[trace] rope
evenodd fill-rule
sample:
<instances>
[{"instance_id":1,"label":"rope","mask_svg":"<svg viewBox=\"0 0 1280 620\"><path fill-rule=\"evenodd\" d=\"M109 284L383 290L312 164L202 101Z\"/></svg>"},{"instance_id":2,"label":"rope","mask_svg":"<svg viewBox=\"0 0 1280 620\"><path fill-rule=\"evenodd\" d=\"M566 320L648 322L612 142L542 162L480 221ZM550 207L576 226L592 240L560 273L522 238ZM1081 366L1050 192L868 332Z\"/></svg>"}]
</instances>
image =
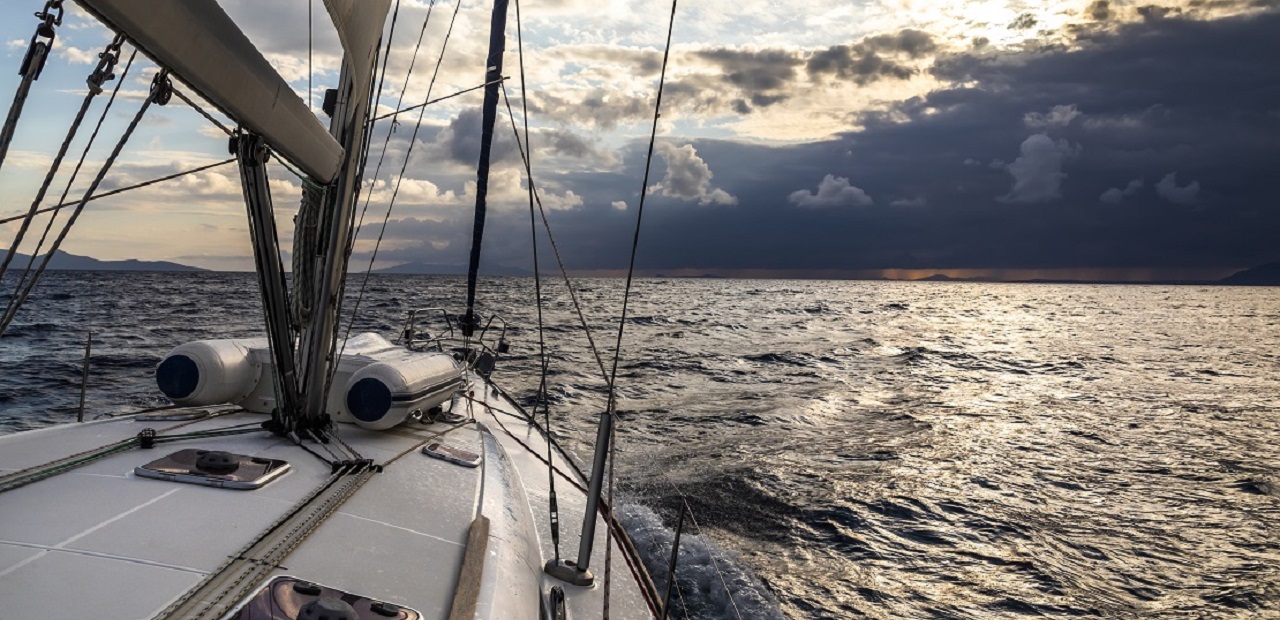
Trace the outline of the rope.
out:
<instances>
[{"instance_id":1,"label":"rope","mask_svg":"<svg viewBox=\"0 0 1280 620\"><path fill-rule=\"evenodd\" d=\"M99 56L100 62L88 78L89 88L73 121L31 205L27 214L10 246L0 267L0 280L4 277L17 250L52 182L93 100L101 91L101 84L106 80L115 78L111 71L118 60L120 48L124 41L123 35L117 35L114 39Z\"/></svg>"},{"instance_id":2,"label":"rope","mask_svg":"<svg viewBox=\"0 0 1280 620\"><path fill-rule=\"evenodd\" d=\"M39 78L56 37L55 26L61 25L63 15L62 0L49 0L42 11L35 14L40 23L32 37L27 51L20 65L19 74L23 77L18 86L5 123L0 132L0 168L5 160L32 83Z\"/></svg>"},{"instance_id":3,"label":"rope","mask_svg":"<svg viewBox=\"0 0 1280 620\"><path fill-rule=\"evenodd\" d=\"M543 305L533 187L531 173L527 182L533 268L535 279L536 312L538 324L538 342L540 366L540 378L531 419L536 415L540 406L544 417L543 424L547 439L547 455L549 490L549 515L555 562L560 562L560 539L558 505L555 483L554 468L551 463L553 448L551 437L552 432L547 394L547 385L549 362L546 350ZM519 0L515 0L517 52L522 100L522 117L525 142L529 142L528 113L523 45L521 8ZM530 152L528 168L532 168Z\"/></svg>"},{"instance_id":4,"label":"rope","mask_svg":"<svg viewBox=\"0 0 1280 620\"><path fill-rule=\"evenodd\" d=\"M0 494L79 467L116 453L142 445L142 438L141 434L97 448L83 451L56 460L0 475ZM154 443L160 443L176 441L183 439L211 437L252 432L261 428L257 423L252 423L256 428L242 428L248 425L240 425L173 436L155 435L149 440ZM165 432L238 411L231 410L184 422L165 428L160 432Z\"/></svg>"},{"instance_id":5,"label":"rope","mask_svg":"<svg viewBox=\"0 0 1280 620\"><path fill-rule=\"evenodd\" d=\"M612 514L611 510L605 510L607 538L629 550L634 556L624 554L624 559L633 576L641 586L642 595L655 617L659 612L659 604L650 596L657 593L642 584L650 578L645 570L642 577L642 569L636 565L639 557L625 530ZM486 402L464 395L470 408L472 402L484 408L493 416L499 427L507 436L536 458L545 462L558 475L585 495L589 491L586 487L559 468L552 466L550 459L546 459L507 427L502 421L500 414L504 413ZM531 423L527 415L522 421ZM536 422L531 425L536 429ZM565 454L561 449L562 458ZM582 476L582 472L577 472Z\"/></svg>"},{"instance_id":6,"label":"rope","mask_svg":"<svg viewBox=\"0 0 1280 620\"><path fill-rule=\"evenodd\" d=\"M293 242L292 265L293 286L291 307L295 324L300 328L310 324L315 281L314 273L315 265L314 257L318 243L318 230L324 192L311 185L304 185L299 211L295 219L295 229Z\"/></svg>"},{"instance_id":7,"label":"rope","mask_svg":"<svg viewBox=\"0 0 1280 620\"><path fill-rule=\"evenodd\" d=\"M77 178L90 150L93 146L107 116L112 107L137 55L136 47L132 52L102 112L88 141L84 147L77 163L66 183L59 199L59 206L54 211L66 205L66 199L74 182ZM31 254L24 272L16 285L5 314L14 309L13 304L32 269L36 258L40 253L57 217L56 213L48 221L34 251ZM83 205L87 198L73 204ZM0 326L0 337L5 330Z\"/></svg>"},{"instance_id":8,"label":"rope","mask_svg":"<svg viewBox=\"0 0 1280 620\"><path fill-rule=\"evenodd\" d=\"M345 339L341 350L339 350L336 336L337 330L341 328L340 321L345 301L345 292L347 280L343 277L338 279L333 298L336 302L336 306L333 310L334 330L327 357L330 362L324 375L322 394L326 395L330 393L340 358L345 349ZM366 96L365 114L359 128L362 132L358 171L362 174L367 165L373 126L371 120L376 107L372 102L375 100L374 84L371 79ZM351 208L346 224L348 239L343 250L340 271L346 273L355 241L354 228L356 217L354 208ZM351 198L353 207L358 204L363 186L363 178L359 178L354 186ZM376 66L383 51L379 43L371 65ZM353 114L348 131L353 133L355 119ZM330 422L325 426L332 430L335 426ZM387 56L390 52L390 41L388 41Z\"/></svg>"},{"instance_id":9,"label":"rope","mask_svg":"<svg viewBox=\"0 0 1280 620\"><path fill-rule=\"evenodd\" d=\"M9 309L0 321L0 334L3 334L15 316L17 311L26 300L56 252L83 210L84 203L96 190L118 157L144 115L153 102L162 104L167 101L167 92L170 88L167 69L162 69L153 80L151 95L147 97L89 187L84 194L84 198L77 206L46 254L40 266L20 294L11 300Z\"/></svg>"},{"instance_id":10,"label":"rope","mask_svg":"<svg viewBox=\"0 0 1280 620\"><path fill-rule=\"evenodd\" d=\"M36 214L58 211L64 208L98 200L129 191L142 188L162 182L205 171L235 162L235 157L195 168L109 191L101 193L85 199L67 202L37 210ZM23 215L0 219L0 225L28 217Z\"/></svg>"},{"instance_id":11,"label":"rope","mask_svg":"<svg viewBox=\"0 0 1280 620\"><path fill-rule=\"evenodd\" d=\"M234 130L220 121L180 90L174 88L172 93L180 99L225 134L229 136L234 135ZM270 157L299 179L303 186L318 191L322 193L327 190L327 186L318 183L309 176L295 169L288 161L273 151L269 151Z\"/></svg>"},{"instance_id":12,"label":"rope","mask_svg":"<svg viewBox=\"0 0 1280 620\"><path fill-rule=\"evenodd\" d=\"M218 120L180 90L174 87L173 94L193 109L228 136L233 135L233 130Z\"/></svg>"},{"instance_id":13,"label":"rope","mask_svg":"<svg viewBox=\"0 0 1280 620\"><path fill-rule=\"evenodd\" d=\"M594 340L593 333L586 320L579 301L576 290L569 277L560 251L551 230L548 218L532 176L528 156L515 124L515 119L504 85L503 92L517 146L525 167L529 186L546 232L564 282L569 292L574 309L588 341L589 347L601 373L602 380L608 382L608 374L605 369L603 359Z\"/></svg>"},{"instance_id":14,"label":"rope","mask_svg":"<svg viewBox=\"0 0 1280 620\"><path fill-rule=\"evenodd\" d=\"M491 85L506 81L508 77L501 77L501 78L472 87L468 88L414 105L375 117L370 121L378 121L422 108L443 101L484 88Z\"/></svg>"}]
</instances>

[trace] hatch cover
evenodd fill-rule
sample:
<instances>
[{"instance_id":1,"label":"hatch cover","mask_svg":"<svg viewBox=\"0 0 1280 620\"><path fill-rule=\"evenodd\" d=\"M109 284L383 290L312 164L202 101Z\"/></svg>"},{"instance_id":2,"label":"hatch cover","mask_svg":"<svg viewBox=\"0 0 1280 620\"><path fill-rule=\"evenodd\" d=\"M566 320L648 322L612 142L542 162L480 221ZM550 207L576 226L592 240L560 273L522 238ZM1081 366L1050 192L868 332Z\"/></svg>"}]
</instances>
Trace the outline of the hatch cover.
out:
<instances>
[{"instance_id":1,"label":"hatch cover","mask_svg":"<svg viewBox=\"0 0 1280 620\"><path fill-rule=\"evenodd\" d=\"M289 471L290 465L284 460L262 458L220 451L196 449L183 449L135 468L135 474L143 477L229 489L248 490L259 488Z\"/></svg>"},{"instance_id":2,"label":"hatch cover","mask_svg":"<svg viewBox=\"0 0 1280 620\"><path fill-rule=\"evenodd\" d=\"M312 618L327 617L333 620L421 620L421 614L411 609L285 575L277 577L260 588L243 603L229 620L308 620Z\"/></svg>"}]
</instances>

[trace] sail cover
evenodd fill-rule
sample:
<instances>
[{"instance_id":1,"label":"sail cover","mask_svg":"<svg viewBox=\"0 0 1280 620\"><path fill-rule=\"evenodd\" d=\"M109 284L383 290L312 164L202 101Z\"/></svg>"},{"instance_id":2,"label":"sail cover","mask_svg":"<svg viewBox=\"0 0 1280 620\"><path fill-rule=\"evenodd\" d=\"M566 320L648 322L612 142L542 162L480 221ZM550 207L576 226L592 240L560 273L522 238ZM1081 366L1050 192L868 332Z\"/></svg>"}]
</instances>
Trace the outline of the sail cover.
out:
<instances>
[{"instance_id":1,"label":"sail cover","mask_svg":"<svg viewBox=\"0 0 1280 620\"><path fill-rule=\"evenodd\" d=\"M373 65L382 31L390 5L390 0L324 0L325 5L336 28L345 53L345 58L352 81L353 96L364 97L368 90L372 79Z\"/></svg>"},{"instance_id":2,"label":"sail cover","mask_svg":"<svg viewBox=\"0 0 1280 620\"><path fill-rule=\"evenodd\" d=\"M268 62L214 0L157 1L153 0L76 0L84 7L113 29L121 33L159 64L165 67L242 126L262 136L274 150L319 182L328 184L337 177L343 157L342 147L328 132L300 98ZM364 16L349 16L348 21L363 23ZM388 0L375 0L372 4L383 5L383 17ZM370 47L376 47L376 34Z\"/></svg>"}]
</instances>

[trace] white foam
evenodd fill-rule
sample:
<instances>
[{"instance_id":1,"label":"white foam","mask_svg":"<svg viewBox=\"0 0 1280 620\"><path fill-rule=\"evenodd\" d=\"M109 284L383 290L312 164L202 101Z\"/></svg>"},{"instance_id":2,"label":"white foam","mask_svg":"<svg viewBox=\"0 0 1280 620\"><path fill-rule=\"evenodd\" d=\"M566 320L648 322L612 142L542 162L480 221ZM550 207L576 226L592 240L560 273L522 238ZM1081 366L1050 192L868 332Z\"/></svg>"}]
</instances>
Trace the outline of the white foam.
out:
<instances>
[{"instance_id":1,"label":"white foam","mask_svg":"<svg viewBox=\"0 0 1280 620\"><path fill-rule=\"evenodd\" d=\"M705 620L734 620L743 619L764 620L785 620L776 599L763 583L734 556L703 536L690 535L691 525L687 520L680 544L676 586L671 595L671 618L686 618ZM665 590L674 533L651 508L639 505L622 505L617 508L617 516L632 538L660 594Z\"/></svg>"}]
</instances>

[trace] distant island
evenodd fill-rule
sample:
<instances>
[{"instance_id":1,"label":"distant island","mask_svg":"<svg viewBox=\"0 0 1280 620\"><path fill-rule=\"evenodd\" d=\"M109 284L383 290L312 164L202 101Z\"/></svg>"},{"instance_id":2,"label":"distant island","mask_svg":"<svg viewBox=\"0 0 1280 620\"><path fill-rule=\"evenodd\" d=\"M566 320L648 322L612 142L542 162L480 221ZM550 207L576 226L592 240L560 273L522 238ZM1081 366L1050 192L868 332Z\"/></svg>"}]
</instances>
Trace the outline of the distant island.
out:
<instances>
[{"instance_id":1,"label":"distant island","mask_svg":"<svg viewBox=\"0 0 1280 620\"><path fill-rule=\"evenodd\" d=\"M143 261L134 259L120 260L104 260L57 251L46 269L72 271L165 271L188 272L204 272L210 270L167 261ZM17 252L10 266L10 270L21 269L27 265L30 257ZM8 251L0 248L0 255ZM40 266L38 261L36 267Z\"/></svg>"},{"instance_id":2,"label":"distant island","mask_svg":"<svg viewBox=\"0 0 1280 620\"><path fill-rule=\"evenodd\" d=\"M1217 282L1218 284L1244 286L1280 286L1280 262L1263 265L1240 271Z\"/></svg>"},{"instance_id":3,"label":"distant island","mask_svg":"<svg viewBox=\"0 0 1280 620\"><path fill-rule=\"evenodd\" d=\"M925 277L909 280L913 281L944 282L972 282L1052 284L1138 284L1160 285L1239 286L1280 286L1280 262L1261 265L1240 271L1227 277L1215 280L1152 280L1148 281L1110 280L1033 279L1023 280L1004 280L980 277L954 277L943 274L935 274Z\"/></svg>"},{"instance_id":4,"label":"distant island","mask_svg":"<svg viewBox=\"0 0 1280 620\"><path fill-rule=\"evenodd\" d=\"M1008 280L980 277L955 277L940 273L908 280L880 277L857 277L849 279L891 281L946 282L1121 284L1263 286L1280 286L1280 262L1273 262L1242 270L1224 278L1213 280L1159 280L1143 281L1121 280L1080 280L1058 279ZM206 272L210 270L169 261L117 260L103 260L59 251L54 256L48 268L53 270L82 271L150 271L173 272ZM395 274L464 276L468 273L466 265L429 263L420 261L412 261L372 271L377 274ZM481 274L487 276L533 276L533 271L504 265L484 264L481 268ZM713 279L734 277L713 273L700 273L688 275L677 275L666 273L654 273L653 278L696 278ZM19 270L25 267L30 257L18 253L9 270Z\"/></svg>"}]
</instances>

